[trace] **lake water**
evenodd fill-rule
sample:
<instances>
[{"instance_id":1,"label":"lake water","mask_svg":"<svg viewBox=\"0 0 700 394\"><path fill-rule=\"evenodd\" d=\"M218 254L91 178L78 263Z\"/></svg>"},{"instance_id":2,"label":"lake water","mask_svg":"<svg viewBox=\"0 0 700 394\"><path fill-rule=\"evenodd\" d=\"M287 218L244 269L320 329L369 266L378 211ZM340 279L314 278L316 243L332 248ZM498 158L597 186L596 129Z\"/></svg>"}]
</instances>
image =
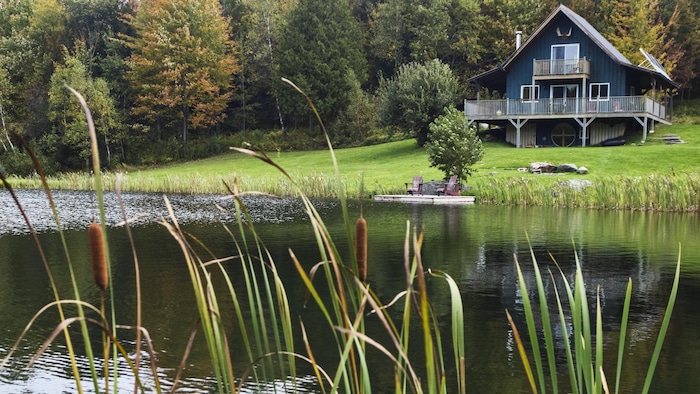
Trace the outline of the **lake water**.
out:
<instances>
[{"instance_id":1,"label":"lake water","mask_svg":"<svg viewBox=\"0 0 700 394\"><path fill-rule=\"evenodd\" d=\"M633 280L633 294L621 393L640 393L669 295L680 245L682 252L682 274L678 298L652 387L652 392L695 393L700 385L700 329L700 261L699 222L698 215L482 206L434 206L393 203L351 202L349 209L353 221L362 209L368 224L368 282L385 303L404 288L403 249L407 221L425 231L423 258L425 267L443 270L457 280L464 301L467 365L467 391L474 393L530 393L505 315L508 308L524 333L525 328L514 262L516 255L531 280L530 244L542 267L552 267L550 253L568 274L573 272L575 252L580 259L590 295L600 284L605 330L605 366L609 382L614 382L619 323L628 277ZM157 221L168 214L161 194L131 194L124 196L127 216L139 218L132 224L143 284L143 325L149 330L157 353L160 379L166 389L171 384L197 316L186 266L176 242ZM0 355L3 358L30 319L53 298L38 252L7 192L2 189L0 197ZM298 199L250 198L245 200L261 236L285 280L291 305L312 332L315 328L313 311L301 310L304 289L288 258L290 247L308 269L320 259L311 229ZM40 316L8 366L0 371L0 393L40 393L75 392L75 386L62 340L56 341L31 369L25 365L59 322L56 312ZM85 229L97 214L94 194L82 192L56 192L55 196L82 299L99 305L99 294L92 283ZM232 207L232 201L215 196L168 195L182 227L203 241L218 258L233 255L233 243L220 224L232 219L215 206ZM113 193L106 196L118 322L134 325L135 303L133 256L124 228L115 226L122 219ZM19 197L37 231L63 298L70 298L70 279L60 238L43 192L19 191ZM178 392L200 392L212 389L208 357L201 343L195 346ZM336 201L315 202L342 252L348 254L341 210ZM443 283L430 282L437 312L445 311ZM368 361L373 371L391 371L387 361L378 356ZM301 391L315 392L313 381L301 375ZM127 371L123 372L119 392L132 390ZM324 342L320 334L318 348L335 345ZM234 365L244 369L243 356ZM377 393L387 389L377 382Z\"/></svg>"}]
</instances>

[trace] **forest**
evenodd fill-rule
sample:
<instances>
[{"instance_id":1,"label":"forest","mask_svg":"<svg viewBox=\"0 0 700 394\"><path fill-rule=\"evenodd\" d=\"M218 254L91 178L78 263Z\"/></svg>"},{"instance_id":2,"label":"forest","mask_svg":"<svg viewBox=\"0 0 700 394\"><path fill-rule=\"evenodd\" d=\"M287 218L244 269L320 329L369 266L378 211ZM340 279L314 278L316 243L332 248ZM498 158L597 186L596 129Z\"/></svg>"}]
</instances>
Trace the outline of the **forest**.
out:
<instances>
[{"instance_id":1,"label":"forest","mask_svg":"<svg viewBox=\"0 0 700 394\"><path fill-rule=\"evenodd\" d=\"M11 174L28 175L34 171L27 151L33 152L47 173L84 170L89 156L86 120L78 102L65 85L82 93L90 107L100 141L102 160L108 169L204 157L228 151L228 146L249 144L263 150L313 149L323 145L316 115L320 116L336 146L352 146L415 137L447 106L459 107L463 98L476 98L476 90L466 80L503 62L515 49L515 31L522 31L524 40L559 4L553 0L45 0L0 0L0 165ZM569 0L562 3L586 19L634 64L642 63L640 47L656 56L679 86L677 101L700 97L699 0ZM316 114L291 83L304 92L315 106Z\"/></svg>"}]
</instances>

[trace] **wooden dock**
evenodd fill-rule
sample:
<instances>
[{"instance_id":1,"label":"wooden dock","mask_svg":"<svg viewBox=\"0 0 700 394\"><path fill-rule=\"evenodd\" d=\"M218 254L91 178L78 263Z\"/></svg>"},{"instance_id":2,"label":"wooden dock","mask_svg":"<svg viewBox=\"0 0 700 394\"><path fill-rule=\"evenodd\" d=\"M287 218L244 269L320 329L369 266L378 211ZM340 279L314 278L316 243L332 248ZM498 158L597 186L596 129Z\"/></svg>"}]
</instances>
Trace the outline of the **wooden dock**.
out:
<instances>
[{"instance_id":1,"label":"wooden dock","mask_svg":"<svg viewBox=\"0 0 700 394\"><path fill-rule=\"evenodd\" d=\"M374 201L391 202L414 203L442 205L457 205L474 204L475 200L475 196L448 196L426 195L405 195L374 195Z\"/></svg>"}]
</instances>

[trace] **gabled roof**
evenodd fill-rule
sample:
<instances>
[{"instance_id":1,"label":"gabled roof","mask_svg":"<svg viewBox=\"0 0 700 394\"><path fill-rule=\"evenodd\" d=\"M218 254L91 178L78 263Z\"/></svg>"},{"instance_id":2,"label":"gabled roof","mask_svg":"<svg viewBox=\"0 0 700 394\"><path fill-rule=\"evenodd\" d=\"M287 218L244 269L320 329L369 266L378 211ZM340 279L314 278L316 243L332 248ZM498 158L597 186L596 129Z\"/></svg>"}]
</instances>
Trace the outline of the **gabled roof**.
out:
<instances>
[{"instance_id":1,"label":"gabled roof","mask_svg":"<svg viewBox=\"0 0 700 394\"><path fill-rule=\"evenodd\" d=\"M561 3L538 27L523 43L520 47L507 58L502 65L471 78L467 81L472 82L480 82L492 86L501 91L505 90L505 72L511 64L527 47L531 43L535 41L559 14L563 14L573 23L601 49L605 53L618 64L625 67L630 68L638 72L647 72L658 76L664 81L664 85L668 85L672 87L679 87L665 73L661 73L644 67L634 65L623 55L585 19Z\"/></svg>"}]
</instances>

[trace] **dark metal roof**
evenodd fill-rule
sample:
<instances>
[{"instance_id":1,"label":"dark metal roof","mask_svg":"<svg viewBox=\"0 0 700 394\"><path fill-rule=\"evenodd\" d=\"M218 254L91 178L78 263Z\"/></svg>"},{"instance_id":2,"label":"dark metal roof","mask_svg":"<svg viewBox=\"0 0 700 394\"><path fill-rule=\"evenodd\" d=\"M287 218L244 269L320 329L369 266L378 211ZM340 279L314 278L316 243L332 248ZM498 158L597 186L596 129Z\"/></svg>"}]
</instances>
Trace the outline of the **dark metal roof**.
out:
<instances>
[{"instance_id":1,"label":"dark metal roof","mask_svg":"<svg viewBox=\"0 0 700 394\"><path fill-rule=\"evenodd\" d=\"M505 60L503 64L493 69L471 78L467 81L487 86L501 91L505 89L505 72L514 60L529 44L537 39L537 38L559 14L563 14L568 18L579 28L615 62L636 72L648 74L648 77L658 77L661 84L667 87L673 87L677 88L680 86L674 82L666 75L648 68L634 65L623 55L585 19L561 3L538 27L522 44L522 45Z\"/></svg>"}]
</instances>

